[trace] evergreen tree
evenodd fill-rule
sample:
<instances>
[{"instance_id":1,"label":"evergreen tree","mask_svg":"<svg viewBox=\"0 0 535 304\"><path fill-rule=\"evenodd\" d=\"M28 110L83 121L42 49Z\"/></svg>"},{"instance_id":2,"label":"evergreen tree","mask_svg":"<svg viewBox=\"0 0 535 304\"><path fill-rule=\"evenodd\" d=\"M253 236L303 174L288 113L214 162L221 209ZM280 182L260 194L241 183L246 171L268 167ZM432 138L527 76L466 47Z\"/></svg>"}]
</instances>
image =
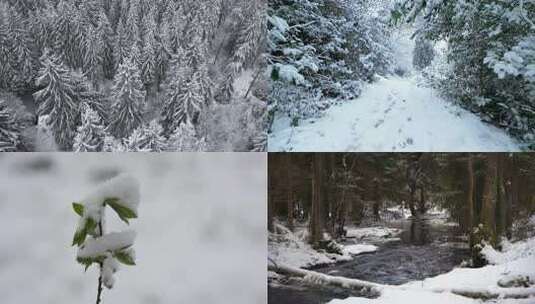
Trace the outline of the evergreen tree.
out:
<instances>
[{"instance_id":1,"label":"evergreen tree","mask_svg":"<svg viewBox=\"0 0 535 304\"><path fill-rule=\"evenodd\" d=\"M104 139L106 135L100 118L96 112L92 110L90 106L86 104L83 104L82 108L82 112L81 125L77 128L77 133L74 140L73 149L74 152L97 152L102 151L104 143Z\"/></svg>"},{"instance_id":2,"label":"evergreen tree","mask_svg":"<svg viewBox=\"0 0 535 304\"><path fill-rule=\"evenodd\" d=\"M163 125L166 132L168 134L177 128L181 123L185 122L192 123L193 125L197 124L200 114L203 110L211 101L211 90L207 83L208 76L205 69L202 68L202 63L196 60L201 59L195 55L193 46L186 57L190 61L185 63L175 58L175 64L166 87L166 99L162 113L163 119Z\"/></svg>"},{"instance_id":3,"label":"evergreen tree","mask_svg":"<svg viewBox=\"0 0 535 304\"><path fill-rule=\"evenodd\" d=\"M13 50L12 36L9 24L9 14L10 8L7 3L3 2L4 3L0 3L0 89L12 90L13 86L16 82L17 73L16 68L12 59L13 55L12 48Z\"/></svg>"},{"instance_id":4,"label":"evergreen tree","mask_svg":"<svg viewBox=\"0 0 535 304\"><path fill-rule=\"evenodd\" d=\"M123 61L129 57L130 52L131 48L130 49L131 44L128 40L125 23L122 16L118 24L116 39L114 47L114 64L115 64L114 68L115 72L123 62Z\"/></svg>"},{"instance_id":5,"label":"evergreen tree","mask_svg":"<svg viewBox=\"0 0 535 304\"><path fill-rule=\"evenodd\" d=\"M195 128L190 122L186 122L181 124L174 130L169 139L167 149L169 151L192 152L207 151L207 144L205 138L198 138Z\"/></svg>"},{"instance_id":6,"label":"evergreen tree","mask_svg":"<svg viewBox=\"0 0 535 304\"><path fill-rule=\"evenodd\" d=\"M154 81L156 88L158 92L160 91L161 83L165 80L165 76L168 71L168 66L170 62L169 55L168 51L167 51L162 37L160 35L156 41L154 57Z\"/></svg>"},{"instance_id":7,"label":"evergreen tree","mask_svg":"<svg viewBox=\"0 0 535 304\"><path fill-rule=\"evenodd\" d=\"M132 133L130 137L126 140L126 144L128 151L143 152L161 152L165 150L166 144L166 139L163 135L163 129L160 124L156 121L152 121L147 125L141 126Z\"/></svg>"},{"instance_id":8,"label":"evergreen tree","mask_svg":"<svg viewBox=\"0 0 535 304\"><path fill-rule=\"evenodd\" d=\"M126 152L126 148L123 144L122 142L115 138L111 135L108 134L104 137L102 151L105 152Z\"/></svg>"},{"instance_id":9,"label":"evergreen tree","mask_svg":"<svg viewBox=\"0 0 535 304\"><path fill-rule=\"evenodd\" d=\"M113 48L113 40L114 42L113 31L109 21L104 11L101 10L98 21L98 25L96 30L96 34L102 46L102 65L104 77L108 79L112 79L115 72L115 68Z\"/></svg>"},{"instance_id":10,"label":"evergreen tree","mask_svg":"<svg viewBox=\"0 0 535 304\"><path fill-rule=\"evenodd\" d=\"M134 63L132 57L120 66L114 81L114 85L112 89L112 98L113 102L112 109L112 113L110 119L109 131L117 137L122 138L128 137L133 131L143 123L143 104L145 97L145 93L138 68Z\"/></svg>"},{"instance_id":11,"label":"evergreen tree","mask_svg":"<svg viewBox=\"0 0 535 304\"><path fill-rule=\"evenodd\" d=\"M21 130L20 125L15 119L15 114L8 108L3 99L0 99L0 152L11 152L20 151L21 145Z\"/></svg>"},{"instance_id":12,"label":"evergreen tree","mask_svg":"<svg viewBox=\"0 0 535 304\"><path fill-rule=\"evenodd\" d=\"M78 97L75 91L75 84L72 74L61 62L59 58L51 54L46 49L40 59L42 66L37 79L36 84L43 88L34 94L34 98L39 102L38 115L48 115L49 119L48 123L52 128L56 142L61 149L70 149L72 146L72 140L75 134L76 121L78 114Z\"/></svg>"},{"instance_id":13,"label":"evergreen tree","mask_svg":"<svg viewBox=\"0 0 535 304\"><path fill-rule=\"evenodd\" d=\"M16 79L23 83L16 85L26 89L33 86L33 80L35 77L34 59L32 49L33 47L29 36L28 27L28 22L21 16L16 13L14 13L10 18L11 37L12 47L11 53L13 57L13 61L12 65L16 67L17 74Z\"/></svg>"},{"instance_id":14,"label":"evergreen tree","mask_svg":"<svg viewBox=\"0 0 535 304\"><path fill-rule=\"evenodd\" d=\"M142 80L147 90L149 90L152 86L154 84L156 71L156 49L157 45L154 32L156 31L156 26L152 17L152 13L143 18L144 30L144 43L141 56L141 74Z\"/></svg>"},{"instance_id":15,"label":"evergreen tree","mask_svg":"<svg viewBox=\"0 0 535 304\"><path fill-rule=\"evenodd\" d=\"M81 68L83 64L84 53L82 49L84 45L83 41L84 33L83 23L79 22L81 17L79 13L72 2L63 0L59 2L57 9L57 16L52 29L52 35L54 50L60 57L66 65L74 69Z\"/></svg>"},{"instance_id":16,"label":"evergreen tree","mask_svg":"<svg viewBox=\"0 0 535 304\"><path fill-rule=\"evenodd\" d=\"M247 14L246 18L243 19L239 29L238 35L235 48L233 52L232 62L234 63L232 70L234 74L241 72L241 70L254 63L255 60L264 39L266 30L266 19L264 14L267 8L263 1L252 1L248 3Z\"/></svg>"},{"instance_id":17,"label":"evergreen tree","mask_svg":"<svg viewBox=\"0 0 535 304\"><path fill-rule=\"evenodd\" d=\"M85 74L89 79L93 85L93 86L97 88L104 77L103 61L104 59L104 47L103 42L94 28L89 27L85 36L84 48L85 52L84 59L84 67L83 69Z\"/></svg>"}]
</instances>

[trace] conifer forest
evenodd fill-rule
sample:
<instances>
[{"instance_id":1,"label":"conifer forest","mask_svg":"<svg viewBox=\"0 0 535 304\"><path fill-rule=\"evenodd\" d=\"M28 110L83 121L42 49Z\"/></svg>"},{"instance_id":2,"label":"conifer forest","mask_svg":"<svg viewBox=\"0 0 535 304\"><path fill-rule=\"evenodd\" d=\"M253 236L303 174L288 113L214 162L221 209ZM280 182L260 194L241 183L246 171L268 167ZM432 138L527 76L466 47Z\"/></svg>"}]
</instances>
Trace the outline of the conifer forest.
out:
<instances>
[{"instance_id":1,"label":"conifer forest","mask_svg":"<svg viewBox=\"0 0 535 304\"><path fill-rule=\"evenodd\" d=\"M264 55L266 2L262 0L246 1L198 0L34 0L1 0L0 5L0 151L74 151L79 152L126 151L264 151L267 145L265 132L267 91Z\"/></svg>"},{"instance_id":2,"label":"conifer forest","mask_svg":"<svg viewBox=\"0 0 535 304\"><path fill-rule=\"evenodd\" d=\"M534 297L535 201L535 155L530 153L273 153L269 155L268 176L268 303L390 304L397 303L519 303L532 303Z\"/></svg>"}]
</instances>

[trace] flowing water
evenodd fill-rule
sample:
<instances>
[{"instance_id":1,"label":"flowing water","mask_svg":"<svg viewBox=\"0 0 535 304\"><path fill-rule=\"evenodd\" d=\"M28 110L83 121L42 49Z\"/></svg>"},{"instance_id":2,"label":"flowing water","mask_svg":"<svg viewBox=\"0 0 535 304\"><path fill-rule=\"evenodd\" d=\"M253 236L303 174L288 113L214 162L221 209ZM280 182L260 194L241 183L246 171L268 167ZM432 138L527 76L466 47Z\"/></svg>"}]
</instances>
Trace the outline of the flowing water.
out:
<instances>
[{"instance_id":1,"label":"flowing water","mask_svg":"<svg viewBox=\"0 0 535 304\"><path fill-rule=\"evenodd\" d=\"M410 281L419 280L447 272L468 258L469 252L456 230L455 226L446 225L442 221L432 220L407 220L389 224L390 227L403 229L401 233L396 239L386 242L375 244L380 248L375 252L357 256L352 261L312 268L313 270L331 275L358 279L380 283L396 285L403 284ZM345 298L351 295L345 290L335 290L303 285L297 280L278 281L277 284L268 285L268 304L322 304L336 298ZM357 241L349 239L346 243L351 244Z\"/></svg>"}]
</instances>

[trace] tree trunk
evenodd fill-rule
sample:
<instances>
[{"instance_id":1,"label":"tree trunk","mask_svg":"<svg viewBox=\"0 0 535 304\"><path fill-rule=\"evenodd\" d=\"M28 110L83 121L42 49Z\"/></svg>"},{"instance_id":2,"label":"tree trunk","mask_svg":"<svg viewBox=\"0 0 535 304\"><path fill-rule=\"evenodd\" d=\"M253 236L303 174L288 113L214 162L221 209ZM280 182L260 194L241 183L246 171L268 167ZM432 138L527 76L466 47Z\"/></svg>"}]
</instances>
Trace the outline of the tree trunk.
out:
<instances>
[{"instance_id":1,"label":"tree trunk","mask_svg":"<svg viewBox=\"0 0 535 304\"><path fill-rule=\"evenodd\" d=\"M488 236L488 240L494 247L496 244L496 224L495 220L496 200L496 191L497 169L497 154L487 154L485 158L486 167L484 180L483 191L481 214L481 222L487 230Z\"/></svg>"},{"instance_id":2,"label":"tree trunk","mask_svg":"<svg viewBox=\"0 0 535 304\"><path fill-rule=\"evenodd\" d=\"M322 183L323 168L322 153L316 153L313 155L312 170L312 204L310 220L309 226L310 236L310 242L313 246L317 246L322 239L322 216L321 212L322 208L322 199L321 195Z\"/></svg>"},{"instance_id":3,"label":"tree trunk","mask_svg":"<svg viewBox=\"0 0 535 304\"><path fill-rule=\"evenodd\" d=\"M274 232L273 221L274 211L273 213L274 204L273 195L274 197L273 174L273 170L269 170L269 162L268 164L268 217L267 221L268 231L273 232ZM272 164L275 162L271 162ZM273 157L272 160L274 159Z\"/></svg>"},{"instance_id":4,"label":"tree trunk","mask_svg":"<svg viewBox=\"0 0 535 304\"><path fill-rule=\"evenodd\" d=\"M470 238L470 247L474 246L473 245L472 235L474 224L474 176L473 163L472 154L468 154L467 169L468 188L466 200L467 206L466 210L467 226Z\"/></svg>"},{"instance_id":5,"label":"tree trunk","mask_svg":"<svg viewBox=\"0 0 535 304\"><path fill-rule=\"evenodd\" d=\"M294 228L294 215L293 192L293 184L291 174L291 155L293 155L289 153L285 155L286 159L285 168L286 166L286 176L288 188L287 197L287 221L288 227L292 232Z\"/></svg>"},{"instance_id":6,"label":"tree trunk","mask_svg":"<svg viewBox=\"0 0 535 304\"><path fill-rule=\"evenodd\" d=\"M422 186L420 189L420 195L419 208L419 212L420 214L424 214L426 213L425 196L425 188L422 184Z\"/></svg>"},{"instance_id":7,"label":"tree trunk","mask_svg":"<svg viewBox=\"0 0 535 304\"><path fill-rule=\"evenodd\" d=\"M416 194L418 183L420 167L420 160L423 154L419 152L414 158L409 160L409 163L407 169L407 177L409 192L409 200L408 202L409 208L413 217L419 217L419 213L416 207Z\"/></svg>"},{"instance_id":8,"label":"tree trunk","mask_svg":"<svg viewBox=\"0 0 535 304\"><path fill-rule=\"evenodd\" d=\"M380 207L380 202L379 187L379 183L376 179L374 182L374 196L373 194L374 200L373 209L374 221L379 221L380 219L379 213Z\"/></svg>"},{"instance_id":9,"label":"tree trunk","mask_svg":"<svg viewBox=\"0 0 535 304\"><path fill-rule=\"evenodd\" d=\"M505 210L506 201L505 186L505 167L507 159L505 154L501 153L497 155L497 170L496 193L496 207L495 212L496 226L496 230L497 242L499 239L505 232L506 219Z\"/></svg>"}]
</instances>

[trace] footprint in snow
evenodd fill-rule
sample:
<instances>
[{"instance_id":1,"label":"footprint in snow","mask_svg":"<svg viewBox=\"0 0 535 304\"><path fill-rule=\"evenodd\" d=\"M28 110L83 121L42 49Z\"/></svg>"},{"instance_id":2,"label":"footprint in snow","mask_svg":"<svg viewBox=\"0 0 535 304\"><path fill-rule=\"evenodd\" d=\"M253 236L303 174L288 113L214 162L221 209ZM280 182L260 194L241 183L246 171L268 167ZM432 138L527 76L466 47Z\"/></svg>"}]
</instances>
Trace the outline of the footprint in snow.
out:
<instances>
[{"instance_id":1,"label":"footprint in snow","mask_svg":"<svg viewBox=\"0 0 535 304\"><path fill-rule=\"evenodd\" d=\"M414 144L414 140L413 139L409 137L410 138L406 138L406 140L398 146L400 146L402 148L406 148L406 147Z\"/></svg>"},{"instance_id":2,"label":"footprint in snow","mask_svg":"<svg viewBox=\"0 0 535 304\"><path fill-rule=\"evenodd\" d=\"M373 126L376 128L378 128L380 126L385 122L383 121L385 120L381 119Z\"/></svg>"}]
</instances>

